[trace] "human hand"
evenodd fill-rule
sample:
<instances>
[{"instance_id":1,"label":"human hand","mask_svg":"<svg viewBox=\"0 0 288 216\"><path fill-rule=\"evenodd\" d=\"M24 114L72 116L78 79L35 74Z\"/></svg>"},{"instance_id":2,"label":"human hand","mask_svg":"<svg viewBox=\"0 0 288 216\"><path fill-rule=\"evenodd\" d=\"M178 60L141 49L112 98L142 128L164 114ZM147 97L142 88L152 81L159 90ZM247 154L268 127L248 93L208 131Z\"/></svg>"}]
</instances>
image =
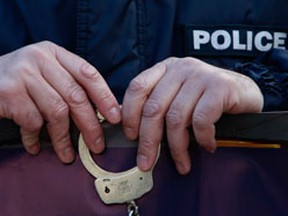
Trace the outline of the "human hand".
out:
<instances>
[{"instance_id":1,"label":"human hand","mask_svg":"<svg viewBox=\"0 0 288 216\"><path fill-rule=\"evenodd\" d=\"M74 161L74 151L72 147L69 132L69 113L83 135L86 144L93 152L98 153L102 151L104 146L103 132L93 109L89 101L90 98L98 109L109 122L114 123L118 123L121 118L119 106L116 100L102 77L97 70L83 59L50 42L42 42L36 44L30 45L0 57L0 119L5 118L12 119L19 125L23 144L26 150L32 154L36 154L40 151L39 135L44 122L47 122L47 129L51 139L54 148L58 156L62 162L67 163Z\"/></svg>"},{"instance_id":2,"label":"human hand","mask_svg":"<svg viewBox=\"0 0 288 216\"><path fill-rule=\"evenodd\" d=\"M139 143L137 161L138 166L142 170L148 170L152 167L157 155L158 147L162 137L164 124L166 120L167 135L170 151L176 165L177 170L181 174L187 174L191 168L190 158L188 153L189 139L189 133L187 128L192 125L195 137L200 146L211 152L216 149L215 130L214 124L224 112L234 114L248 112L258 112L262 110L263 104L263 97L257 85L249 78L243 75L213 66L193 58L188 57L186 58L169 58L157 64L151 68L143 72L132 80L126 92L122 106L122 119L124 131L126 135L129 139L135 139L139 136Z\"/></svg>"}]
</instances>

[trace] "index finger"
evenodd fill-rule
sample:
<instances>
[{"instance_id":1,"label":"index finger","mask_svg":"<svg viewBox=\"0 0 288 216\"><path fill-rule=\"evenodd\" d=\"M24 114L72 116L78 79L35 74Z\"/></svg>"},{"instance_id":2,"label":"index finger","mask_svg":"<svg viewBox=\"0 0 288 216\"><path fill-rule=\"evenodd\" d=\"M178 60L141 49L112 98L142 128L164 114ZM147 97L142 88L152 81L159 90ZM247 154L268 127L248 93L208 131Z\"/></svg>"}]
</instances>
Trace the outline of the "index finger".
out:
<instances>
[{"instance_id":1,"label":"index finger","mask_svg":"<svg viewBox=\"0 0 288 216\"><path fill-rule=\"evenodd\" d=\"M137 157L137 164L139 168L143 170L147 170L151 168L153 163L156 158L157 154L159 140L153 140L152 142L146 139L147 135L145 131L145 125L144 121L148 123L148 127L154 125L153 128L160 129L159 136L161 136L161 127L157 127L158 120L153 124L152 120L147 122L148 121L143 120L143 107L154 88L157 83L161 78L166 71L166 65L163 63L159 63L151 68L143 72L134 79L129 86L124 97L122 109L123 117L122 123L126 136L131 139L136 139L138 136L141 124L141 132L144 128L144 133L140 133L139 145ZM154 131L151 127L149 128Z\"/></svg>"},{"instance_id":2,"label":"index finger","mask_svg":"<svg viewBox=\"0 0 288 216\"><path fill-rule=\"evenodd\" d=\"M154 66L144 71L132 80L126 91L123 101L122 108L122 122L124 131L126 136L131 139L136 139L138 136L143 106L154 87L166 71L166 67L164 63L159 63Z\"/></svg>"},{"instance_id":3,"label":"index finger","mask_svg":"<svg viewBox=\"0 0 288 216\"><path fill-rule=\"evenodd\" d=\"M121 121L120 109L118 103L116 99L110 90L107 84L101 75L93 66L83 59L76 55L67 51L63 47L59 47L56 51L56 56L59 62L77 81L86 91L89 97L95 104L97 108L105 118L108 121L112 123L117 123Z\"/></svg>"}]
</instances>

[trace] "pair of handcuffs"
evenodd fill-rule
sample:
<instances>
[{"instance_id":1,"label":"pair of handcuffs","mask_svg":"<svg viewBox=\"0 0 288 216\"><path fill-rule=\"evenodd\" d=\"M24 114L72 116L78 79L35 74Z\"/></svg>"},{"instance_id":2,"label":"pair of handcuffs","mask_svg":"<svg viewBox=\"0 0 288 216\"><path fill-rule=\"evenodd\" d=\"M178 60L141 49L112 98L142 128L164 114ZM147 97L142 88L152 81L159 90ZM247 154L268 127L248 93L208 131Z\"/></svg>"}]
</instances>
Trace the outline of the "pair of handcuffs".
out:
<instances>
[{"instance_id":1,"label":"pair of handcuffs","mask_svg":"<svg viewBox=\"0 0 288 216\"><path fill-rule=\"evenodd\" d=\"M91 155L89 150L86 145L81 134L80 133L78 146L79 150L79 155L82 162L84 166L90 174L96 178L95 183L96 190L98 194L102 201L106 204L127 204L127 211L129 216L140 216L139 207L136 205L135 200L141 197L148 192L153 188L153 178L152 174L155 164L151 170L144 172L142 171L136 166L132 168L125 171L115 173L113 172L106 171L96 164ZM101 116L99 117L101 124L109 124ZM159 155L160 149L159 147L158 155L156 162L157 162ZM103 127L104 132L105 134L105 127Z\"/></svg>"}]
</instances>

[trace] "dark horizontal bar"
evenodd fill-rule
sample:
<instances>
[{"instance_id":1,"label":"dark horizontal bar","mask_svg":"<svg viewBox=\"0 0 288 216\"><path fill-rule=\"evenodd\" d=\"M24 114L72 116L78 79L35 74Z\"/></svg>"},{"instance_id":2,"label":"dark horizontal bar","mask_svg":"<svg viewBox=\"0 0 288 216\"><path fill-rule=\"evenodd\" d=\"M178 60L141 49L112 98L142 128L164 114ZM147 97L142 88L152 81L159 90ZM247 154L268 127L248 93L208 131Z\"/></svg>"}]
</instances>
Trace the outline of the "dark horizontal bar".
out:
<instances>
[{"instance_id":1,"label":"dark horizontal bar","mask_svg":"<svg viewBox=\"0 0 288 216\"><path fill-rule=\"evenodd\" d=\"M263 112L261 113L230 115L223 115L216 124L216 139L229 140L239 140L266 143L279 143L288 147L288 112ZM0 148L13 147L18 147L22 146L19 126L16 125L13 121L5 119L0 119ZM106 137L112 147L114 142L109 134L113 134L118 133L116 137L119 137L119 126L110 127L109 125L104 123L103 126L107 134ZM75 145L77 144L78 136L75 127L72 131L72 138ZM41 135L41 139L49 139L45 130ZM192 129L190 130L191 138L191 142L195 141ZM126 146L122 142L121 146ZM124 140L123 136L120 140Z\"/></svg>"}]
</instances>

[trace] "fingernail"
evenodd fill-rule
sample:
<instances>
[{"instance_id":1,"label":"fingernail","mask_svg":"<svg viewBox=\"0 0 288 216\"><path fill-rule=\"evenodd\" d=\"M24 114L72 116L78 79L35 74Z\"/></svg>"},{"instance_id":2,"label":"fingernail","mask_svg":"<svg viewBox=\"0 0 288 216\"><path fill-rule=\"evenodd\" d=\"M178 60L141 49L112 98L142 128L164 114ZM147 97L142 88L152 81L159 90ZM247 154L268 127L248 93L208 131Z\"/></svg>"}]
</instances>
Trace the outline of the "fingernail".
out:
<instances>
[{"instance_id":1,"label":"fingernail","mask_svg":"<svg viewBox=\"0 0 288 216\"><path fill-rule=\"evenodd\" d=\"M103 145L102 144L103 140L100 136L96 141L94 145L93 144L93 149L92 149L94 153L100 153L103 149Z\"/></svg>"},{"instance_id":2,"label":"fingernail","mask_svg":"<svg viewBox=\"0 0 288 216\"><path fill-rule=\"evenodd\" d=\"M34 155L37 155L38 154L40 150L39 145L35 144L29 147L29 152Z\"/></svg>"},{"instance_id":3,"label":"fingernail","mask_svg":"<svg viewBox=\"0 0 288 216\"><path fill-rule=\"evenodd\" d=\"M190 171L190 166L185 165L187 164L181 163L178 162L176 165L178 171L181 175L185 175L189 173Z\"/></svg>"},{"instance_id":4,"label":"fingernail","mask_svg":"<svg viewBox=\"0 0 288 216\"><path fill-rule=\"evenodd\" d=\"M216 151L216 147L214 145L212 146L208 146L208 150L210 153L214 153Z\"/></svg>"},{"instance_id":5,"label":"fingernail","mask_svg":"<svg viewBox=\"0 0 288 216\"><path fill-rule=\"evenodd\" d=\"M66 147L68 148L64 149L64 157L66 162L69 163L73 161L74 159L74 151L72 147Z\"/></svg>"},{"instance_id":6,"label":"fingernail","mask_svg":"<svg viewBox=\"0 0 288 216\"><path fill-rule=\"evenodd\" d=\"M209 145L202 146L209 152L212 153L216 152L215 151L217 146L216 141L214 142L210 142Z\"/></svg>"},{"instance_id":7,"label":"fingernail","mask_svg":"<svg viewBox=\"0 0 288 216\"><path fill-rule=\"evenodd\" d=\"M117 107L112 107L108 112L109 117L111 117L111 120L116 123L120 121L121 120L120 118L120 114L119 109L115 108Z\"/></svg>"},{"instance_id":8,"label":"fingernail","mask_svg":"<svg viewBox=\"0 0 288 216\"><path fill-rule=\"evenodd\" d=\"M82 67L81 69L80 67L80 71L86 78L91 79L97 72L95 69L95 68L88 64L84 64Z\"/></svg>"},{"instance_id":9,"label":"fingernail","mask_svg":"<svg viewBox=\"0 0 288 216\"><path fill-rule=\"evenodd\" d=\"M101 137L100 137L96 140L95 144L97 147L100 143L101 145L102 139Z\"/></svg>"},{"instance_id":10,"label":"fingernail","mask_svg":"<svg viewBox=\"0 0 288 216\"><path fill-rule=\"evenodd\" d=\"M148 170L148 160L146 156L144 155L138 155L137 158L137 164L140 169L144 171Z\"/></svg>"}]
</instances>

